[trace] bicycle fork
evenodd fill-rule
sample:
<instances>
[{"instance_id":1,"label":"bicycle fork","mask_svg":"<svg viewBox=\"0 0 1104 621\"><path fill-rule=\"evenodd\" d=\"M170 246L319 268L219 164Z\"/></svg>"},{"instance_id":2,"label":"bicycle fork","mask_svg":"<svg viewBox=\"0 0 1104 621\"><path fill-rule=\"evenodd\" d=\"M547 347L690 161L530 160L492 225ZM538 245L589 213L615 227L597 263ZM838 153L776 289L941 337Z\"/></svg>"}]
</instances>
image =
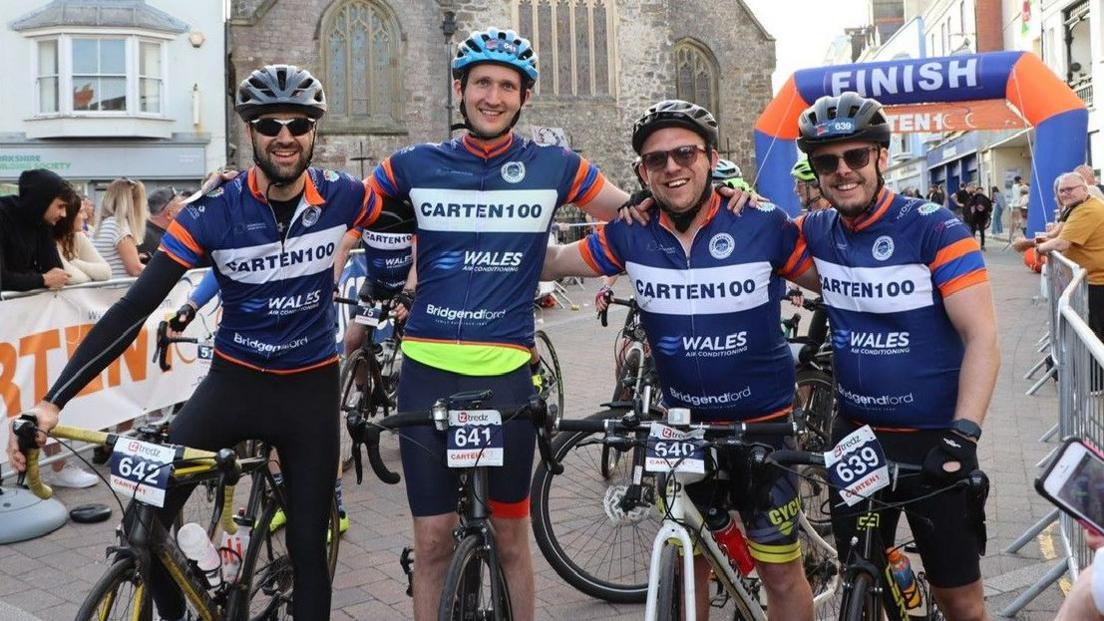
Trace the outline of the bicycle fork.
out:
<instances>
[{"instance_id":1,"label":"bicycle fork","mask_svg":"<svg viewBox=\"0 0 1104 621\"><path fill-rule=\"evenodd\" d=\"M682 550L682 564L684 621L696 621L696 600L694 578L694 546L689 534L682 526L670 520L666 520L657 533L651 553L645 615L645 621L654 621L657 617L657 587L661 572L660 559L664 548L672 538L677 540Z\"/></svg>"}]
</instances>

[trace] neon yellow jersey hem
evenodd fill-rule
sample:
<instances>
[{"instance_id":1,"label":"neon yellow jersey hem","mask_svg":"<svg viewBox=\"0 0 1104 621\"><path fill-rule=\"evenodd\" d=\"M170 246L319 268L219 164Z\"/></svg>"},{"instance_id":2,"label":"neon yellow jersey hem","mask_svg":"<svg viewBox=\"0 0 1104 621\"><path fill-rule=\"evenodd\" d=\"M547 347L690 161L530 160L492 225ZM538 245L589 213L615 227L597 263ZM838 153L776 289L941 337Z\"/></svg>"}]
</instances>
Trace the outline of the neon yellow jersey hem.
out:
<instances>
[{"instance_id":1,"label":"neon yellow jersey hem","mask_svg":"<svg viewBox=\"0 0 1104 621\"><path fill-rule=\"evenodd\" d=\"M528 351L508 346L476 344L428 342L423 341L403 340L401 347L404 355L418 362L431 367L467 376L494 376L506 374L519 368L529 362L531 356Z\"/></svg>"}]
</instances>

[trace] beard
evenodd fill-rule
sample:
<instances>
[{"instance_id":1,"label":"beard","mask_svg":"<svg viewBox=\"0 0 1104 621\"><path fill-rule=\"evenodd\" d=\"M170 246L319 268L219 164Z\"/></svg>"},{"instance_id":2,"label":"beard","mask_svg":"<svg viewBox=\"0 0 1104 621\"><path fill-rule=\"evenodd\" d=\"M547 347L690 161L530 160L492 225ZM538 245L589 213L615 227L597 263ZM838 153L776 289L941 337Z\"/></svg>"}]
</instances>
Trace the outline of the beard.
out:
<instances>
[{"instance_id":1,"label":"beard","mask_svg":"<svg viewBox=\"0 0 1104 621\"><path fill-rule=\"evenodd\" d=\"M857 217L864 214L877 195L878 185L876 180L867 178L859 174L855 174L844 181L837 180L827 184L822 178L821 185L821 195L830 202L833 207L843 216L851 218ZM858 186L855 190L849 191L845 197L834 185L844 183L854 183Z\"/></svg>"},{"instance_id":2,"label":"beard","mask_svg":"<svg viewBox=\"0 0 1104 621\"><path fill-rule=\"evenodd\" d=\"M261 150L255 139L251 139L253 150L254 163L258 166L271 184L280 185L291 183L300 177L309 165L313 155L314 143L312 139L309 149L305 152L300 151L298 160L293 164L284 166L276 164L268 153ZM275 142L272 147L275 148Z\"/></svg>"}]
</instances>

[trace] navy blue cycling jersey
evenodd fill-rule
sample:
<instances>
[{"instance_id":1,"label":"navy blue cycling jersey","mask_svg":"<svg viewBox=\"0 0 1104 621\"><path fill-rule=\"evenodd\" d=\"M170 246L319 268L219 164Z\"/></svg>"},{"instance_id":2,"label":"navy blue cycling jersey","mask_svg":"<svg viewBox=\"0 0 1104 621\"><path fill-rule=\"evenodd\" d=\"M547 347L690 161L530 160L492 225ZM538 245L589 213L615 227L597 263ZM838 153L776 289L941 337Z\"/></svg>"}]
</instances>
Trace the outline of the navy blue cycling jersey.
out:
<instances>
[{"instance_id":1,"label":"navy blue cycling jersey","mask_svg":"<svg viewBox=\"0 0 1104 621\"><path fill-rule=\"evenodd\" d=\"M851 420L891 429L947 428L954 417L964 346L944 307L945 297L989 280L979 246L963 222L946 209L920 199L909 199L883 188L871 213L850 223L833 210L813 211L797 220L819 274L831 325L839 412Z\"/></svg>"},{"instance_id":2,"label":"navy blue cycling jersey","mask_svg":"<svg viewBox=\"0 0 1104 621\"><path fill-rule=\"evenodd\" d=\"M404 332L403 352L425 365L467 375L500 375L527 362L534 332L533 301L543 263L554 213L561 204L586 205L600 190L605 181L597 169L569 149L539 145L514 134L488 149L466 134L446 143L416 145L397 152L378 166L371 182L381 196L409 202L417 219L417 295Z\"/></svg>"},{"instance_id":3,"label":"navy blue cycling jersey","mask_svg":"<svg viewBox=\"0 0 1104 621\"><path fill-rule=\"evenodd\" d=\"M381 232L369 230L360 231L361 246L366 273L366 281L373 283L373 290L384 294L395 293L403 289L413 261L413 232Z\"/></svg>"},{"instance_id":4,"label":"navy blue cycling jersey","mask_svg":"<svg viewBox=\"0 0 1104 621\"><path fill-rule=\"evenodd\" d=\"M369 225L378 217L381 202L366 184L343 173L309 167L303 196L286 233L278 233L275 215L256 185L255 168L227 183L186 207L175 219L162 238L161 250L184 267L193 268L205 254L211 257L222 298L223 313L215 340L216 355L245 366L275 373L301 371L334 361L335 310L330 298L333 287L333 260L337 245L350 228Z\"/></svg>"},{"instance_id":5,"label":"navy blue cycling jersey","mask_svg":"<svg viewBox=\"0 0 1104 621\"><path fill-rule=\"evenodd\" d=\"M632 282L667 405L691 408L695 420L745 420L770 417L786 412L793 401L795 374L792 355L780 328L781 300L786 286L782 278L796 278L811 267L796 227L781 210L768 203L744 209L741 217L731 213L716 193L707 208L707 220L695 234L688 257L665 213L645 225L610 222L579 245L583 258L596 272L610 276L626 271Z\"/></svg>"}]
</instances>

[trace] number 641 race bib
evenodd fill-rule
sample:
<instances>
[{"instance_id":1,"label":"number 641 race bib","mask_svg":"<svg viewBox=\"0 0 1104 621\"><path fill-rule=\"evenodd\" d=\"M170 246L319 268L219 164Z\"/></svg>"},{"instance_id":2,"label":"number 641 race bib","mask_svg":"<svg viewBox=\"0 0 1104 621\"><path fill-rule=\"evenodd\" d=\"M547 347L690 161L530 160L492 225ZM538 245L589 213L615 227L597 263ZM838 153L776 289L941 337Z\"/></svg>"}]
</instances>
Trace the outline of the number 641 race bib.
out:
<instances>
[{"instance_id":1,"label":"number 641 race bib","mask_svg":"<svg viewBox=\"0 0 1104 621\"><path fill-rule=\"evenodd\" d=\"M886 458L879 442L870 426L865 425L845 437L831 450L825 453L825 462L831 485L839 489L842 500L849 506L853 506L891 483Z\"/></svg>"},{"instance_id":2,"label":"number 641 race bib","mask_svg":"<svg viewBox=\"0 0 1104 621\"><path fill-rule=\"evenodd\" d=\"M503 430L501 412L494 410L450 410L448 414L449 418L449 427L447 433L446 458L448 468L468 468L478 466L503 466Z\"/></svg>"}]
</instances>

